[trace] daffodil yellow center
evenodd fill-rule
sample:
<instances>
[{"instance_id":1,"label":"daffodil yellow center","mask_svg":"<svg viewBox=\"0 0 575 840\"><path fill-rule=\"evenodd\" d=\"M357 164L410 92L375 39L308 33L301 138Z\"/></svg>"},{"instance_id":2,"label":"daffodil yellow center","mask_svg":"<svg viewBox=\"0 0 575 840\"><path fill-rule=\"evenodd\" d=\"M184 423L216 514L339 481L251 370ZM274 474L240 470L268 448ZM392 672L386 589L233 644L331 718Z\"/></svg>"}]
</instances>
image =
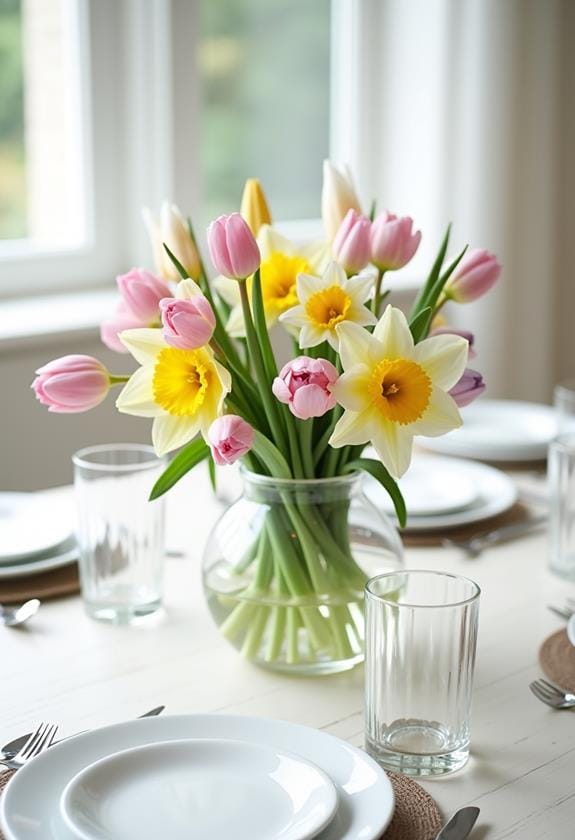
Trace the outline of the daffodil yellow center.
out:
<instances>
[{"instance_id":1,"label":"daffodil yellow center","mask_svg":"<svg viewBox=\"0 0 575 840\"><path fill-rule=\"evenodd\" d=\"M205 353L199 350L184 350L173 348L166 348L161 351L156 362L153 378L153 393L155 402L173 416L194 416L201 407L213 378L213 367Z\"/></svg>"},{"instance_id":2,"label":"daffodil yellow center","mask_svg":"<svg viewBox=\"0 0 575 840\"><path fill-rule=\"evenodd\" d=\"M397 358L395 359L385 359L378 363L373 370L369 386L369 392L375 406L387 420L404 425L410 424L421 418L429 404L432 387L431 379L422 367L411 359Z\"/></svg>"},{"instance_id":3,"label":"daffodil yellow center","mask_svg":"<svg viewBox=\"0 0 575 840\"><path fill-rule=\"evenodd\" d=\"M345 319L352 303L352 299L341 286L333 285L313 294L307 300L305 309L310 322L322 329L334 330L337 325Z\"/></svg>"},{"instance_id":4,"label":"daffodil yellow center","mask_svg":"<svg viewBox=\"0 0 575 840\"><path fill-rule=\"evenodd\" d=\"M313 274L313 270L305 258L298 256L289 256L280 252L274 252L261 264L260 272L264 305L266 311L277 315L297 305L298 301L296 287L297 277L299 273Z\"/></svg>"}]
</instances>

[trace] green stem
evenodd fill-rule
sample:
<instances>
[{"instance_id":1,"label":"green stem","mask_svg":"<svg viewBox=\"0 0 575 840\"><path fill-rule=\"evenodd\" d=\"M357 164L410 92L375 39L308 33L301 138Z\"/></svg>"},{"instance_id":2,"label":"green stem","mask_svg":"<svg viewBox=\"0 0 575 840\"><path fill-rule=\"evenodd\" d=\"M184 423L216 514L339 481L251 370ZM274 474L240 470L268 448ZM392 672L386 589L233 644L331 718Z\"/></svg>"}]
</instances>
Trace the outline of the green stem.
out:
<instances>
[{"instance_id":1,"label":"green stem","mask_svg":"<svg viewBox=\"0 0 575 840\"><path fill-rule=\"evenodd\" d=\"M109 379L110 385L121 384L125 383L130 379L130 375L117 375L109 374Z\"/></svg>"},{"instance_id":2,"label":"green stem","mask_svg":"<svg viewBox=\"0 0 575 840\"><path fill-rule=\"evenodd\" d=\"M313 427L314 421L312 417L307 420L302 421L299 427L300 431L299 441L301 450L303 466L303 470L305 478L312 479L315 477L314 468L312 449Z\"/></svg>"},{"instance_id":3,"label":"green stem","mask_svg":"<svg viewBox=\"0 0 575 840\"><path fill-rule=\"evenodd\" d=\"M381 290L382 282L385 272L384 270L378 269L374 295L372 302L372 310L376 317L379 317L379 311L381 303Z\"/></svg>"}]
</instances>

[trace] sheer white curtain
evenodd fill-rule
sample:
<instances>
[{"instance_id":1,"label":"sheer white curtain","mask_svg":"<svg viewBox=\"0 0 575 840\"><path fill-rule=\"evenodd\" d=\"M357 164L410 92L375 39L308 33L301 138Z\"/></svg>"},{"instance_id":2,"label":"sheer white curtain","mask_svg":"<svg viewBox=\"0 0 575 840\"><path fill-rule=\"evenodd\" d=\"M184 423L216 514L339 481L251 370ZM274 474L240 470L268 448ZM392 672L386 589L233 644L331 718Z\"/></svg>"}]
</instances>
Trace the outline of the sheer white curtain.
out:
<instances>
[{"instance_id":1,"label":"sheer white curtain","mask_svg":"<svg viewBox=\"0 0 575 840\"><path fill-rule=\"evenodd\" d=\"M333 127L334 158L351 162L364 197L376 197L380 207L412 215L424 233L424 244L409 273L422 274L429 265L448 221L453 221L453 253L468 242L471 247L485 247L496 252L505 269L498 287L486 298L471 305L454 307L447 313L451 321L475 330L479 353L476 363L487 379L489 395L538 400L549 400L554 381L575 374L575 55L575 3L569 0L365 0L359 3L335 0L335 12L350 32L361 62L357 77L336 78L334 97L339 97L344 115Z\"/></svg>"}]
</instances>

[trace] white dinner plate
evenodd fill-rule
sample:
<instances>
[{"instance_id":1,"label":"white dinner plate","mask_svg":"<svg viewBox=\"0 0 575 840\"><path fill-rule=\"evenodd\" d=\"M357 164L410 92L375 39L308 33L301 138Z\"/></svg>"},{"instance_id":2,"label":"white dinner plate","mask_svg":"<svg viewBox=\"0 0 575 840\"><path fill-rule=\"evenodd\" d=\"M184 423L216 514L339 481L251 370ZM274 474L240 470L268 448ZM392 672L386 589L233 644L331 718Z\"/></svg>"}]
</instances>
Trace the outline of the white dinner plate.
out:
<instances>
[{"instance_id":1,"label":"white dinner plate","mask_svg":"<svg viewBox=\"0 0 575 840\"><path fill-rule=\"evenodd\" d=\"M4 579L17 578L35 575L46 571L50 571L73 563L77 561L79 557L79 552L75 537L71 537L59 547L54 549L54 553L49 553L18 561L11 564L0 564L0 580Z\"/></svg>"},{"instance_id":2,"label":"white dinner plate","mask_svg":"<svg viewBox=\"0 0 575 840\"><path fill-rule=\"evenodd\" d=\"M549 444L556 434L556 417L552 407L538 403L507 401L479 400L461 411L463 426L441 437L427 438L418 438L418 443L427 449L439 453L490 461L521 461L542 460L546 458Z\"/></svg>"},{"instance_id":3,"label":"white dinner plate","mask_svg":"<svg viewBox=\"0 0 575 840\"><path fill-rule=\"evenodd\" d=\"M140 719L107 727L68 739L44 752L14 775L0 800L0 824L8 840L70 840L74 837L62 819L59 804L65 787L75 775L90 764L116 752L158 742L213 738L245 741L296 754L313 763L329 775L335 786L338 796L338 807L335 817L319 836L323 840L378 840L391 820L394 806L393 789L385 773L366 753L324 732L283 721L260 718L214 714L194 715Z\"/></svg>"},{"instance_id":4,"label":"white dinner plate","mask_svg":"<svg viewBox=\"0 0 575 840\"><path fill-rule=\"evenodd\" d=\"M460 510L429 516L412 516L407 503L408 518L406 529L412 531L422 531L439 530L482 521L497 515L510 508L517 500L517 489L511 478L494 467L462 459L420 455L414 458L413 466L418 472L429 473L436 471L454 484L461 480L471 483L475 491L475 499L470 505ZM384 488L370 476L365 476L364 481L364 492L376 507L389 510L389 497Z\"/></svg>"},{"instance_id":5,"label":"white dinner plate","mask_svg":"<svg viewBox=\"0 0 575 840\"><path fill-rule=\"evenodd\" d=\"M329 777L315 765L295 755L263 745L238 741L207 739L164 742L136 747L99 760L76 775L65 788L61 801L63 820L79 840L156 840L161 836L172 840L228 840L233 833L234 840L307 840L316 836L332 819L337 809L337 793Z\"/></svg>"},{"instance_id":6,"label":"white dinner plate","mask_svg":"<svg viewBox=\"0 0 575 840\"><path fill-rule=\"evenodd\" d=\"M415 455L408 471L398 482L410 517L433 516L454 512L471 506L479 498L475 478L466 471L461 469L461 462L454 463L454 459L420 455ZM394 507L391 498L387 493L382 493L379 500L380 505L387 513L394 514Z\"/></svg>"},{"instance_id":7,"label":"white dinner plate","mask_svg":"<svg viewBox=\"0 0 575 840\"><path fill-rule=\"evenodd\" d=\"M47 497L43 494L27 493L2 493L0 495L0 564L11 564L24 558L29 558L53 549L71 536L73 519L69 504L64 500Z\"/></svg>"}]
</instances>

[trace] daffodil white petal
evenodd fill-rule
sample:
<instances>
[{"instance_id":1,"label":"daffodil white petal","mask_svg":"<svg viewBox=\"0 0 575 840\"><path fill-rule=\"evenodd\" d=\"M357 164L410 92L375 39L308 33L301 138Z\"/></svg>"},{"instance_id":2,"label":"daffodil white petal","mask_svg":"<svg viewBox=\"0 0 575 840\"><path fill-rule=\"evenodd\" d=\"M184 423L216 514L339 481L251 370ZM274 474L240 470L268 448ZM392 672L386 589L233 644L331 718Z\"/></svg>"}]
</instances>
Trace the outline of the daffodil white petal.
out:
<instances>
[{"instance_id":1,"label":"daffodil white petal","mask_svg":"<svg viewBox=\"0 0 575 840\"><path fill-rule=\"evenodd\" d=\"M382 462L391 475L398 478L404 474L410 465L414 433L413 435L412 426L408 427L382 419L375 428L371 440Z\"/></svg>"},{"instance_id":2,"label":"daffodil white petal","mask_svg":"<svg viewBox=\"0 0 575 840\"><path fill-rule=\"evenodd\" d=\"M328 287L336 285L346 288L345 284L347 280L347 276L343 268L336 262L332 261L328 265L322 275L322 286Z\"/></svg>"},{"instance_id":3,"label":"daffodil white petal","mask_svg":"<svg viewBox=\"0 0 575 840\"><path fill-rule=\"evenodd\" d=\"M181 280L176 286L175 297L178 299L186 299L188 300L199 295L204 295L200 287L195 281L190 278L186 278Z\"/></svg>"},{"instance_id":4,"label":"daffodil white petal","mask_svg":"<svg viewBox=\"0 0 575 840\"><path fill-rule=\"evenodd\" d=\"M304 326L307 322L304 306L299 305L289 309L280 316L279 319L281 323L293 326L298 328Z\"/></svg>"},{"instance_id":5,"label":"daffodil white petal","mask_svg":"<svg viewBox=\"0 0 575 840\"><path fill-rule=\"evenodd\" d=\"M366 364L372 368L384 355L382 345L364 328L354 323L345 321L339 324L336 329L340 343L339 352L344 372L357 364Z\"/></svg>"},{"instance_id":6,"label":"daffodil white petal","mask_svg":"<svg viewBox=\"0 0 575 840\"><path fill-rule=\"evenodd\" d=\"M294 253L294 246L292 242L269 225L262 225L258 233L257 240L263 262L272 254L277 252L292 256Z\"/></svg>"},{"instance_id":7,"label":"daffodil white petal","mask_svg":"<svg viewBox=\"0 0 575 840\"><path fill-rule=\"evenodd\" d=\"M116 401L116 408L122 413L131 414L136 416L153 417L163 413L163 409L154 401L153 386L154 367L150 365L139 368L134 372L120 393Z\"/></svg>"},{"instance_id":8,"label":"daffodil white petal","mask_svg":"<svg viewBox=\"0 0 575 840\"><path fill-rule=\"evenodd\" d=\"M242 306L235 306L231 311L226 326L226 330L231 337L245 337L246 334Z\"/></svg>"},{"instance_id":9,"label":"daffodil white petal","mask_svg":"<svg viewBox=\"0 0 575 840\"><path fill-rule=\"evenodd\" d=\"M406 318L403 312L397 308L389 305L374 330L373 336L382 343L384 358L412 358L414 350L414 341Z\"/></svg>"},{"instance_id":10,"label":"daffodil white petal","mask_svg":"<svg viewBox=\"0 0 575 840\"><path fill-rule=\"evenodd\" d=\"M451 396L439 388L433 388L428 406L421 419L413 423L413 429L415 434L433 437L442 435L462 425L461 417L457 405Z\"/></svg>"},{"instance_id":11,"label":"daffodil white petal","mask_svg":"<svg viewBox=\"0 0 575 840\"><path fill-rule=\"evenodd\" d=\"M364 364L358 364L351 367L347 372L343 373L331 387L331 392L335 395L337 402L345 408L353 411L360 412L369 408L371 402L371 398L369 394L368 387L370 380L371 372L368 366Z\"/></svg>"},{"instance_id":12,"label":"daffodil white petal","mask_svg":"<svg viewBox=\"0 0 575 840\"><path fill-rule=\"evenodd\" d=\"M367 443L370 438L371 427L371 423L366 421L366 413L346 410L337 423L329 440L329 445L335 448L339 448L346 445L356 445Z\"/></svg>"},{"instance_id":13,"label":"daffodil white petal","mask_svg":"<svg viewBox=\"0 0 575 840\"><path fill-rule=\"evenodd\" d=\"M183 445L193 439L199 430L200 426L200 418L197 416L192 417L184 416L176 416L164 414L154 419L152 427L152 440L156 454L162 456L171 451Z\"/></svg>"},{"instance_id":14,"label":"daffodil white petal","mask_svg":"<svg viewBox=\"0 0 575 840\"><path fill-rule=\"evenodd\" d=\"M125 330L119 334L121 340L139 364L143 365L147 365L154 362L158 354L167 346L160 329L142 328L133 329Z\"/></svg>"},{"instance_id":15,"label":"daffodil white petal","mask_svg":"<svg viewBox=\"0 0 575 840\"><path fill-rule=\"evenodd\" d=\"M319 274L323 273L332 258L331 253L331 248L329 243L325 241L314 241L300 248L299 252Z\"/></svg>"},{"instance_id":16,"label":"daffodil white petal","mask_svg":"<svg viewBox=\"0 0 575 840\"><path fill-rule=\"evenodd\" d=\"M349 321L363 326L377 324L377 317L368 309L362 305L352 305L348 311L347 316Z\"/></svg>"},{"instance_id":17,"label":"daffodil white petal","mask_svg":"<svg viewBox=\"0 0 575 840\"><path fill-rule=\"evenodd\" d=\"M414 360L424 368L436 386L449 391L460 379L467 363L469 346L467 340L459 336L451 335L438 335L426 339L415 346L413 356Z\"/></svg>"},{"instance_id":18,"label":"daffodil white petal","mask_svg":"<svg viewBox=\"0 0 575 840\"><path fill-rule=\"evenodd\" d=\"M213 286L216 290L221 298L232 307L241 304L241 296L238 281L219 275L213 281Z\"/></svg>"},{"instance_id":19,"label":"daffodil white petal","mask_svg":"<svg viewBox=\"0 0 575 840\"><path fill-rule=\"evenodd\" d=\"M299 335L299 344L300 348L308 348L317 346L330 337L329 331L319 328L314 325L307 322L304 322Z\"/></svg>"},{"instance_id":20,"label":"daffodil white petal","mask_svg":"<svg viewBox=\"0 0 575 840\"><path fill-rule=\"evenodd\" d=\"M365 275L357 275L345 279L344 283L342 284L345 289L353 295L355 299L363 303L368 299L374 287L374 277L370 274Z\"/></svg>"},{"instance_id":21,"label":"daffodil white petal","mask_svg":"<svg viewBox=\"0 0 575 840\"><path fill-rule=\"evenodd\" d=\"M325 285L321 277L314 276L304 273L300 273L297 278L297 295L301 304L305 304L310 296L321 290Z\"/></svg>"}]
</instances>

